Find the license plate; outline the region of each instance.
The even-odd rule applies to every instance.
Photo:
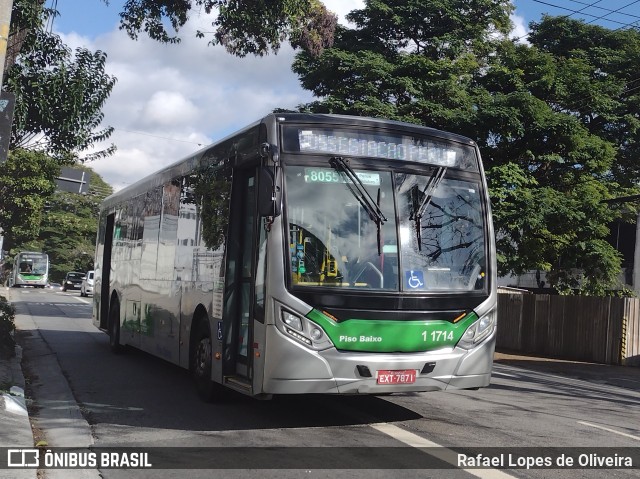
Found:
[[[382,385],[387,384],[411,384],[415,382],[416,378],[416,370],[381,370],[377,371],[377,383]]]

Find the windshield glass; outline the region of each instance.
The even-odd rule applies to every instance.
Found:
[[[440,290],[472,290],[483,289],[486,270],[484,225],[479,185],[465,180],[447,178],[443,168],[433,168],[429,174],[423,175],[396,173],[395,180],[397,199],[399,205],[402,276],[402,290],[407,291]]]
[[[471,291],[484,289],[486,272],[485,243],[485,228],[479,183],[459,178],[444,167],[425,167],[425,174],[395,173],[354,168],[354,172],[368,194],[379,208],[383,215],[369,215],[365,204],[359,200],[351,182],[332,167],[286,166],[287,209],[291,281],[294,286],[317,286],[356,290],[383,290],[413,292]],[[397,221],[395,209],[396,202],[398,211]]]
[[[27,255],[23,254],[20,258],[18,268],[20,273],[24,273],[37,275],[41,275],[47,273],[47,258],[40,255]]]
[[[289,166],[286,170],[287,212],[289,227],[289,238],[292,284],[296,286],[320,286],[355,289],[398,290],[398,274],[397,241],[391,173],[358,169],[353,170],[363,187],[379,208],[384,218],[373,219],[367,212],[366,208],[349,187],[352,183],[337,171],[327,165],[327,167]]]

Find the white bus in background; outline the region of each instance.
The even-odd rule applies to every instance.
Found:
[[[31,286],[39,288],[43,288],[48,284],[49,264],[49,258],[46,253],[38,252],[20,252],[15,256],[11,275],[12,279],[12,287]]]

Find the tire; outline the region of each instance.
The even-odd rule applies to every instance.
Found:
[[[109,310],[108,332],[109,338],[109,346],[112,352],[116,353],[120,353],[124,350],[120,342],[120,306],[118,300],[113,300]]]
[[[205,318],[202,318],[197,322],[195,340],[192,348],[191,365],[191,369],[197,392],[200,398],[206,402],[213,402],[219,395],[219,391],[221,387],[211,380],[212,362],[212,346],[210,329]]]

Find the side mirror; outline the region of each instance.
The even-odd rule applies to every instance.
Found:
[[[258,188],[258,211],[261,216],[271,216],[275,217],[281,215],[281,191],[279,177],[280,168],[271,168],[263,166],[259,169]]]

